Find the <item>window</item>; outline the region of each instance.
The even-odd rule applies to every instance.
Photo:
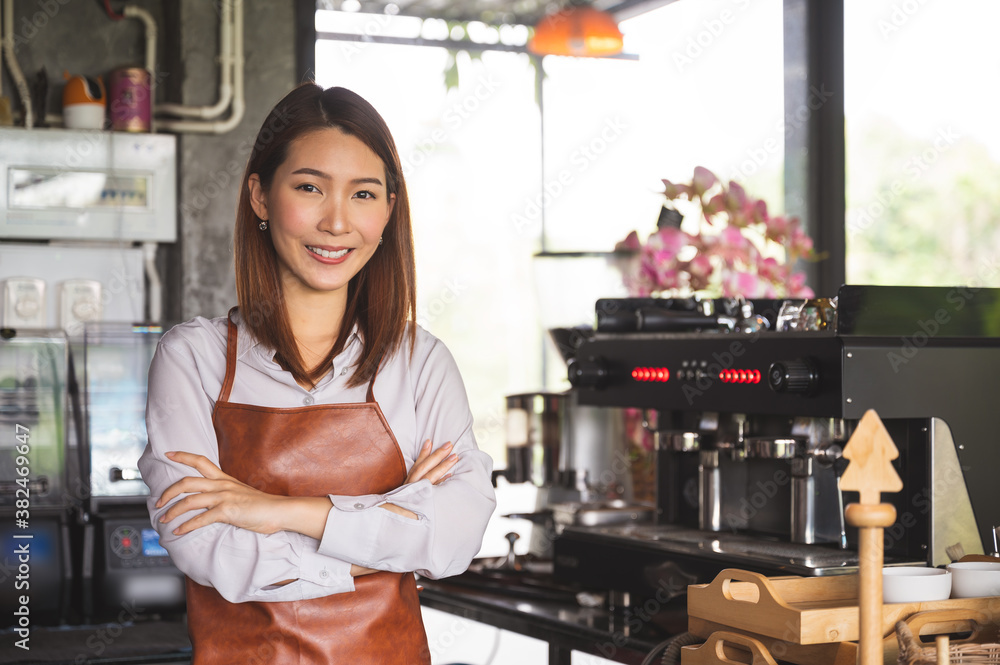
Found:
[[[515,201],[521,200],[539,183],[539,119],[534,97],[534,71],[527,55],[492,51],[474,59],[464,52],[454,55],[440,47],[320,40],[317,44],[317,82],[324,87],[336,85],[350,88],[371,102],[384,117],[397,143],[411,202],[417,261],[418,322],[445,342],[459,363],[471,402],[479,445],[501,463],[504,458],[504,394],[537,388],[540,382],[541,342],[531,280],[531,257],[537,246],[537,230],[516,228],[510,214]],[[389,16],[317,12],[317,27],[330,32],[419,36],[440,27],[437,23]],[[444,77],[452,58],[457,60],[458,86],[446,90]]]
[[[627,52],[637,58],[605,59],[544,58],[543,119],[536,101],[536,63],[528,54],[485,50],[475,57],[425,43],[452,36],[448,24],[406,17],[321,11],[316,14],[318,32],[387,37],[404,44],[322,38],[316,44],[316,82],[351,88],[373,103],[387,121],[403,160],[411,199],[418,265],[418,319],[451,348],[463,373],[472,404],[479,444],[501,464],[504,457],[504,394],[567,387],[564,365],[545,336],[545,327],[592,322],[595,299],[622,293],[616,270],[601,259],[535,259],[537,252],[608,252],[634,228],[644,237],[654,230],[662,198],[662,178],[687,181],[698,164],[740,182],[778,211],[783,208],[782,0],[682,0],[621,22]],[[469,23],[467,31],[502,44],[525,44],[528,30],[510,25],[498,31]]]
[[[947,3],[889,0],[866,2],[855,0],[845,3],[845,39],[847,207],[847,276],[850,283],[918,285],[1000,285],[997,254],[1000,247],[1000,138],[995,118],[1000,95],[990,76],[1000,69],[1000,52],[994,40],[994,27],[1000,19],[1000,5],[989,0],[956,0]]]

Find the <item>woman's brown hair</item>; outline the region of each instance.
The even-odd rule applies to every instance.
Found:
[[[387,125],[375,109],[356,93],[337,87],[325,90],[313,83],[306,83],[289,92],[270,112],[259,131],[242,179],[234,236],[234,258],[239,309],[246,326],[258,340],[276,351],[278,361],[299,381],[314,385],[329,369],[333,358],[342,351],[355,324],[358,328],[364,347],[347,385],[354,387],[370,380],[383,356],[395,349],[403,339],[408,321],[415,322],[415,267],[412,231],[407,193],[399,156]],[[276,169],[286,160],[290,143],[308,133],[333,127],[361,140],[381,159],[385,169],[387,193],[396,195],[394,206],[382,236],[382,244],[349,284],[346,310],[337,339],[324,361],[312,369],[305,367],[292,333],[283,296],[276,253],[269,232],[259,230],[260,220],[251,206],[248,181],[252,174],[257,174],[264,192],[269,191]],[[409,334],[411,349],[415,339],[415,329],[411,324]]]

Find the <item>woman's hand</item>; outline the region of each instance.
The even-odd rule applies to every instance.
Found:
[[[285,529],[315,536],[316,530],[321,535],[330,504],[327,498],[293,498],[265,493],[237,480],[225,473],[205,456],[184,452],[167,452],[168,459],[195,468],[204,477],[187,477],[170,486],[159,498],[156,507],[162,507],[181,494],[191,494],[172,505],[160,518],[160,522],[168,522],[189,511],[201,509],[205,511],[183,523],[172,532],[176,535],[182,535],[212,523],[224,523],[264,534],[271,534]]]
[[[432,452],[432,443],[429,438],[424,443],[418,456],[405,479],[404,484],[410,484],[426,478],[433,484],[437,484],[447,479],[451,469],[458,460],[458,456],[451,453],[453,446],[452,442],[447,442]]]
[[[424,443],[418,456],[405,479],[404,484],[414,483],[423,479],[427,479],[433,484],[438,484],[450,477],[450,470],[458,460],[458,456],[451,453],[453,446],[451,442],[447,442],[432,452],[432,443],[429,438]],[[411,511],[391,503],[385,503],[379,507],[394,513],[414,520],[418,519],[417,515]]]

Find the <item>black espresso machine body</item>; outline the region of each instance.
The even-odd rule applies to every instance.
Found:
[[[842,522],[843,506],[858,498],[837,488],[846,463],[841,451],[861,416],[871,408],[882,418],[901,455],[893,463],[904,482],[903,492],[882,497],[896,506],[898,523],[886,531],[886,564],[913,562],[948,563],[946,548],[960,543],[967,554],[994,550],[992,525],[1000,519],[996,471],[1000,466],[1000,441],[994,415],[1000,388],[1000,289],[844,286],[837,296],[837,319],[824,329],[795,332],[727,332],[718,304],[699,324],[690,304],[651,299],[599,300],[597,332],[579,346],[568,370],[580,404],[645,409],[656,430],[658,524],[650,526],[567,528],[555,544],[556,576],[639,593],[711,579],[723,567],[743,567],[769,574],[824,575],[856,571],[856,532]],[[680,321],[684,331],[626,330],[621,321],[651,321],[650,310],[679,310],[683,316],[659,316],[667,325]],[[757,311],[774,322],[780,302],[757,301]]]

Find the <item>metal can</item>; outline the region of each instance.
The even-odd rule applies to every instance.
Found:
[[[109,79],[109,114],[112,130],[135,132],[146,132],[150,130],[152,101],[150,94],[150,73],[146,70],[137,66],[112,70]]]

